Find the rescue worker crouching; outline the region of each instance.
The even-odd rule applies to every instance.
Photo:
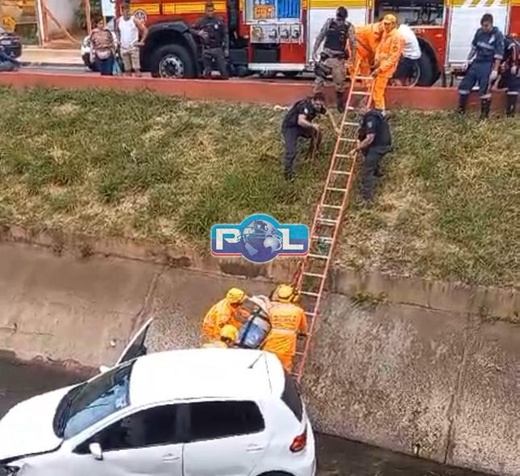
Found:
[[[490,14],[484,14],[481,19],[481,26],[476,32],[472,41],[471,50],[464,68],[467,71],[459,86],[459,101],[458,112],[462,114],[465,113],[470,93],[475,84],[479,83],[479,91],[481,102],[481,119],[486,119],[489,115],[491,104],[491,83],[497,79],[499,70],[504,54],[504,36],[497,27],[493,26],[493,16]]]
[[[363,155],[363,160],[361,172],[361,185],[363,198],[367,201],[372,201],[374,196],[377,179],[382,175],[380,167],[383,158],[391,149],[392,141],[390,129],[388,121],[380,111],[372,109],[365,108],[361,110],[362,116],[360,125],[358,142],[355,150]]]
[[[505,48],[504,59],[501,66],[501,79],[499,87],[506,89],[506,117],[514,117],[516,110],[517,103],[520,90],[520,40],[511,36],[505,37]]]
[[[229,324],[222,327],[220,331],[220,339],[216,341],[210,342],[203,345],[204,348],[229,348],[234,347],[239,335],[238,329],[232,325]]]
[[[207,2],[205,8],[205,15],[196,22],[190,30],[194,34],[200,37],[202,41],[202,58],[204,70],[202,75],[206,78],[210,78],[212,70],[212,63],[215,62],[221,79],[229,79],[227,60],[229,56],[229,37],[227,25],[222,18],[215,16],[213,2]]]
[[[383,24],[384,32],[381,40],[377,47],[375,57],[375,68],[371,75],[374,77],[373,96],[374,106],[385,114],[386,108],[385,98],[386,88],[397,68],[404,48],[404,41],[398,30],[398,24],[397,19],[392,13],[384,16],[382,23]]]
[[[348,41],[351,54],[350,62],[355,62],[356,54],[356,39],[354,26],[347,21],[348,13],[346,7],[339,7],[336,12],[336,17],[327,20],[318,35],[315,42],[312,57],[317,67],[316,69],[315,92],[320,92],[325,84],[325,78],[329,72],[332,76],[332,80],[336,89],[337,107],[339,112],[343,113],[345,109],[346,71],[345,61],[349,59],[347,49],[347,41]],[[323,41],[325,41],[323,50],[318,61],[318,51]]]
[[[293,286],[289,285],[280,285],[272,295],[273,304],[269,311],[271,326],[271,330],[263,346],[263,350],[276,354],[285,369],[289,372],[291,372],[296,349],[298,334],[307,334],[307,322],[304,310],[296,304],[299,300],[299,294]]]
[[[231,325],[239,329],[247,317],[247,312],[243,309],[242,305],[247,296],[243,290],[236,288],[231,288],[227,293],[225,298],[213,305],[204,318],[202,326],[202,337],[203,343],[213,342],[219,339],[222,328],[226,325]]]
[[[302,137],[313,141],[316,148],[319,148],[322,138],[322,134],[318,125],[314,124],[313,120],[319,115],[327,114],[336,132],[339,132],[332,115],[325,107],[325,98],[322,92],[316,92],[312,97],[301,100],[295,103],[285,115],[282,125],[282,132],[284,140],[285,151],[284,164],[284,177],[288,180],[294,180],[294,172],[298,138]]]

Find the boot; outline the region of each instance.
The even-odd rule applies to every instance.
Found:
[[[287,167],[284,171],[284,178],[285,180],[290,182],[294,181],[295,176],[294,171],[288,168]]]
[[[343,114],[345,111],[345,103],[346,101],[344,92],[337,92],[336,95],[337,108],[339,112]]]
[[[490,99],[481,99],[481,109],[480,120],[483,120],[488,118],[489,116],[491,103]]]
[[[518,99],[518,95],[507,95],[506,98],[507,98],[506,107],[506,116],[509,117],[513,117],[515,116],[517,100]]]
[[[459,101],[458,108],[457,112],[460,114],[465,114],[467,105],[469,99],[469,95],[465,94],[466,95],[460,94],[459,97]]]

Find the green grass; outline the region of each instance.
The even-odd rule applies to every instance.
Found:
[[[334,139],[328,135],[322,155],[311,162],[301,162],[297,184],[288,188],[281,176],[282,143],[279,130],[282,114],[272,108],[224,103],[213,104],[158,96],[148,93],[131,94],[97,91],[60,91],[37,89],[19,93],[0,88],[0,223],[100,236],[118,236],[176,245],[191,245],[207,251],[210,226],[215,223],[239,222],[248,215],[260,211],[274,215],[280,222],[310,222],[314,203],[320,194]],[[459,119],[447,113],[420,114],[402,111],[392,121],[396,151],[386,159],[386,172],[375,207],[367,208],[357,199],[353,200],[344,227],[344,237],[337,255],[342,266],[482,284],[509,286],[518,284],[520,247],[520,120],[499,120],[481,126],[473,119]]]

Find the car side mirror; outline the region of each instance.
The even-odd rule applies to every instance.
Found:
[[[110,370],[110,367],[102,365],[102,366],[99,367],[99,371],[102,373],[104,373]]]
[[[100,444],[98,443],[91,443],[89,446],[89,450],[92,455],[93,455],[95,459],[100,461],[103,460],[103,452]]]

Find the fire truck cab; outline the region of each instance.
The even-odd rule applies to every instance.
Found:
[[[343,5],[348,9],[350,21],[355,25],[361,25],[379,20],[385,13],[394,13],[401,23],[406,23],[413,28],[420,42],[422,54],[415,77],[417,86],[430,86],[436,83],[442,75],[458,69],[469,53],[471,40],[483,14],[492,13],[496,24],[504,33],[520,34],[520,0],[268,0],[214,0],[215,13],[227,22],[230,34],[230,68],[233,75],[240,76],[262,73],[281,74],[291,77],[313,70],[311,54],[316,37],[326,19],[334,15],[337,7]],[[189,28],[204,12],[205,0],[131,0],[131,11],[148,25],[149,31],[148,41],[141,50],[143,70],[151,72],[154,77],[196,77],[201,73],[199,40],[191,34]],[[121,5],[129,0],[116,0],[116,11],[119,15]]]

